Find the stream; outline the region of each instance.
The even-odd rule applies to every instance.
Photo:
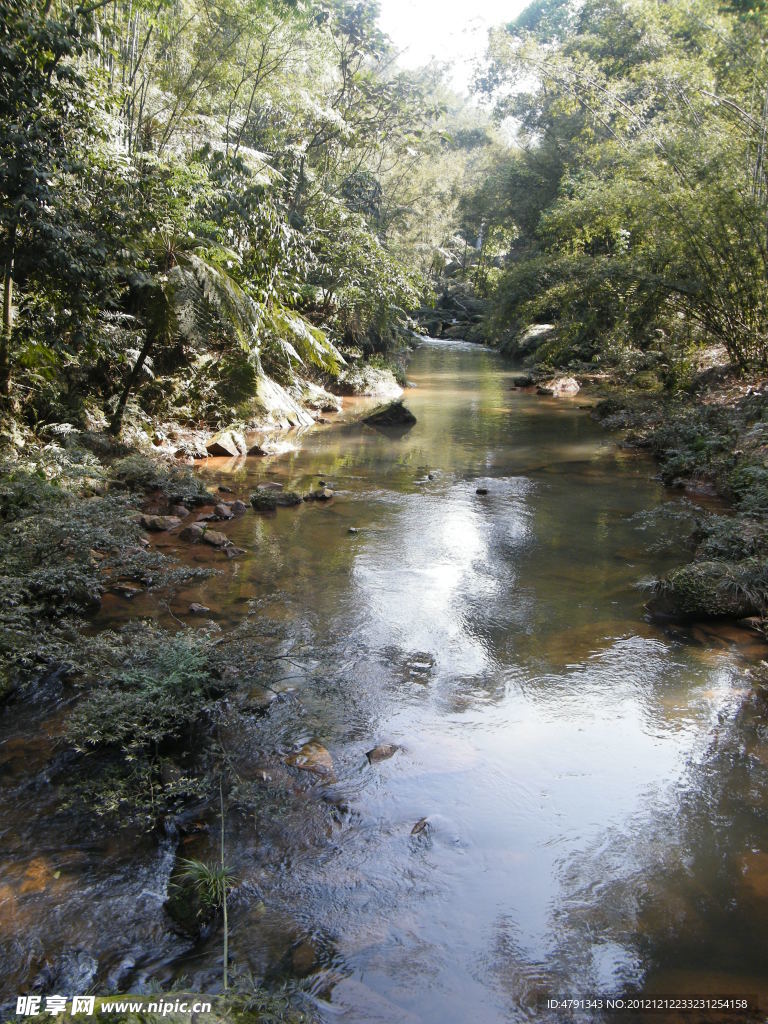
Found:
[[[305,493],[325,480],[335,498],[261,515],[250,512],[222,528],[247,554],[226,564],[204,544],[184,551],[223,572],[177,595],[174,615],[198,600],[223,631],[255,609],[283,658],[269,683],[282,693],[265,714],[225,725],[220,739],[236,771],[251,785],[308,741],[320,742],[332,756],[335,781],[285,768],[291,802],[266,833],[250,814],[231,812],[227,827],[228,856],[243,886],[232,907],[230,946],[234,965],[260,979],[298,978],[327,1022],[454,1024],[570,1019],[546,1008],[546,999],[647,993],[768,994],[768,731],[745,671],[766,650],[735,629],[700,626],[675,631],[644,620],[645,582],[683,559],[676,523],[650,514],[679,497],[664,491],[648,458],[623,449],[572,399],[548,399],[510,387],[514,371],[493,352],[471,345],[427,340],[412,357],[405,400],[418,422],[406,433],[381,432],[358,421],[365,401],[349,400],[338,422],[307,432],[296,451],[275,459],[209,460],[201,473],[243,497],[266,479]],[[14,776],[13,758],[39,780],[51,751],[37,748],[40,723],[22,718],[0,735],[1,767],[18,786],[0,814],[5,854],[0,869],[0,947],[9,958],[4,997],[28,980],[33,951],[55,946],[60,979],[137,991],[150,984],[215,989],[222,965],[219,935],[192,946],[167,931],[162,907],[173,851],[143,838],[78,841],[77,833],[46,835],[45,814],[54,812],[55,795]],[[100,621],[113,626],[133,615],[168,616],[149,595],[105,601]],[[214,852],[218,835],[191,837],[188,857]],[[401,748],[387,760],[369,765],[365,752],[384,742]]]

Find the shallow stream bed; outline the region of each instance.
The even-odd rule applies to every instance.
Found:
[[[402,435],[374,430],[353,417],[305,435],[297,452],[274,459],[208,462],[205,477],[245,498],[259,481],[273,480],[304,493],[324,480],[334,490],[334,500],[246,515],[223,527],[246,554],[174,600],[173,614],[183,618],[190,600],[205,604],[223,631],[254,609],[288,654],[271,683],[287,694],[248,730],[223,731],[221,741],[245,776],[266,741],[280,754],[317,740],[333,758],[335,782],[297,773],[297,786],[335,811],[319,829],[317,813],[292,814],[265,837],[246,815],[231,815],[228,854],[245,888],[233,909],[230,946],[235,964],[259,977],[301,977],[328,1022],[454,1024],[568,1019],[546,1009],[546,999],[644,993],[768,993],[768,712],[751,694],[746,670],[762,652],[736,632],[693,630],[677,634],[645,621],[642,583],[682,559],[671,527],[646,515],[668,500],[649,460],[621,449],[573,399],[548,399],[511,389],[512,371],[492,352],[459,343],[425,342],[412,358],[406,402],[418,423]],[[126,983],[210,984],[221,969],[217,936],[192,950],[164,943]],[[388,760],[369,765],[365,752],[384,742],[401,748]],[[124,620],[127,612],[117,598],[103,610],[103,623]],[[69,928],[77,936],[85,902],[73,900]],[[165,614],[139,597],[129,614]],[[191,557],[212,564],[209,547],[188,548]],[[99,900],[99,873],[94,867],[91,895]],[[143,899],[160,899],[147,881]]]

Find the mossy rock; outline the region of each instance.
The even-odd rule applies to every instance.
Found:
[[[277,508],[277,492],[264,488],[260,488],[250,495],[250,505],[257,511],[270,511]]]
[[[687,620],[703,618],[729,618],[738,619],[759,614],[766,609],[768,590],[768,564],[757,560],[749,560],[742,563],[732,563],[721,561],[694,562],[674,570],[658,583],[656,591],[646,607],[653,616],[664,619]]]
[[[257,511],[270,511],[275,509],[279,506],[294,506],[302,503],[304,499],[297,492],[291,491],[276,491],[269,488],[259,487],[250,497],[250,504]]]

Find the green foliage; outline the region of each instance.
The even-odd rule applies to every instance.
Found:
[[[171,464],[161,459],[137,453],[133,453],[116,460],[111,466],[109,472],[112,483],[120,485],[133,492],[159,491],[172,503],[180,503],[192,506],[206,503],[211,500],[211,495],[201,478],[188,468]]]
[[[421,300],[427,270],[456,203],[456,171],[463,153],[482,149],[488,136],[451,100],[464,134],[449,138],[445,96],[436,73],[394,70],[392,46],[376,25],[376,6],[336,0],[315,12],[300,4],[270,5],[263,0],[150,6],[127,2],[68,7],[39,0],[2,0],[0,67],[0,255],[8,288],[0,360],[0,391],[16,384],[11,402],[31,423],[104,419],[119,433],[125,416],[166,415],[213,423],[234,410],[246,420],[260,377],[270,374],[283,383],[337,375],[345,343],[380,353],[397,346]],[[455,186],[444,188],[435,176],[436,158]]]
[[[220,910],[227,898],[227,894],[234,884],[235,878],[234,872],[230,868],[218,864],[210,865],[198,860],[184,858],[179,861],[180,869],[177,876],[180,885],[187,886],[193,890],[199,901],[201,908]]]
[[[497,154],[492,172],[463,202],[467,223],[486,223],[486,235],[505,228],[513,241],[500,273],[490,281],[493,296],[492,331],[514,350],[516,338],[531,324],[553,323],[557,331],[542,341],[539,357],[564,365],[573,359],[628,368],[648,351],[662,351],[662,380],[672,388],[686,382],[688,353],[701,344],[721,343],[738,367],[762,366],[768,359],[768,251],[765,246],[768,182],[763,156],[766,110],[752,101],[767,89],[762,18],[745,18],[733,9],[714,12],[701,4],[674,3],[661,9],[643,0],[594,2],[576,8],[534,4],[510,26],[492,34],[486,89],[496,95],[498,117],[516,116],[521,127],[516,145]]]
[[[156,633],[145,632],[141,644],[133,647],[129,664],[110,664],[102,680],[78,706],[69,720],[68,737],[78,750],[86,751],[100,747],[113,747],[131,760],[157,748],[165,741],[177,738],[200,717],[217,690],[210,669],[206,648],[192,635],[181,634],[171,638],[161,631]]]

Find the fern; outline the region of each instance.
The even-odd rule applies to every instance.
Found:
[[[267,319],[274,338],[289,364],[293,361],[303,366],[307,362],[320,368],[334,376],[338,375],[341,366],[346,364],[344,358],[322,330],[314,326],[298,313],[276,304],[269,312]]]

